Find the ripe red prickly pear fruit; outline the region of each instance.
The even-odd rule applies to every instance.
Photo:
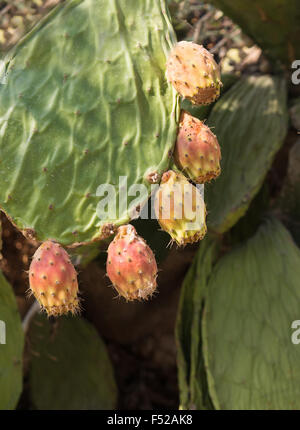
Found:
[[[168,81],[172,83],[177,92],[183,97],[188,99],[196,105],[209,104],[215,101],[220,96],[220,89],[222,85],[219,67],[210,53],[201,45],[196,44],[192,42],[182,41],[175,45],[169,56],[167,63],[167,75]]]
[[[40,304],[43,309],[47,312],[48,316],[57,316],[65,314],[69,312],[73,314],[79,311],[79,307],[77,274],[73,266],[67,253],[58,243],[48,240],[41,245],[36,251],[34,255],[30,266],[29,273],[30,289]]]
[[[209,181],[218,177],[221,171],[220,165],[221,153],[217,138],[205,124],[185,111],[182,111],[181,115],[174,156],[176,164],[182,170],[196,183],[204,183]]]
[[[170,170],[163,174],[160,186],[155,197],[155,213],[160,225],[165,231],[169,233],[172,238],[179,246],[195,242],[202,239],[205,235],[207,230],[206,223],[206,209],[204,201],[198,188],[190,183],[184,175]]]
[[[153,252],[143,239],[137,235],[135,228],[131,225],[126,225],[118,228],[118,232],[114,239],[110,244],[108,248],[107,267],[107,274],[119,294],[129,301],[135,300],[148,299],[156,289],[157,266]]]

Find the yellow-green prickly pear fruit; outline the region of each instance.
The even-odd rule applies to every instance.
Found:
[[[215,101],[220,96],[220,89],[222,85],[219,67],[210,53],[201,45],[196,44],[192,42],[182,41],[175,45],[169,56],[167,63],[167,76],[168,80],[182,97],[186,98],[196,105],[209,104]]]
[[[206,207],[200,191],[197,187],[191,184],[184,175],[171,170],[164,173],[158,190],[155,197],[155,210],[156,216],[160,225],[165,231],[169,233],[173,240],[180,246],[188,243],[192,243],[202,239],[205,235],[207,230],[206,223]]]

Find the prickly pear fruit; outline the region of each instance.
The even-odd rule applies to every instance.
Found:
[[[143,239],[137,233],[135,229],[132,225],[126,225],[118,228],[118,232],[114,239],[110,244],[108,248],[107,267],[107,274],[116,289],[121,296],[125,297],[127,301],[146,299],[152,296],[156,289],[157,265],[153,252]]]
[[[67,253],[58,243],[48,240],[41,245],[34,254],[29,270],[30,292],[33,293],[43,309],[47,312],[48,316],[58,316],[70,312],[74,314],[79,310],[78,288],[77,275]]]
[[[188,243],[192,243],[202,239],[205,235],[207,230],[206,223],[206,209],[204,201],[198,188],[190,183],[182,174],[170,170],[163,174],[160,186],[155,197],[155,213],[160,225],[165,231],[169,233],[173,240],[179,245],[184,245]]]
[[[201,45],[196,44],[192,42],[182,41],[175,45],[169,56],[167,63],[167,78],[172,84],[178,93],[183,97],[188,99],[196,105],[209,104],[215,101],[220,96],[220,89],[222,85],[219,67],[210,53]]]
[[[181,169],[196,183],[204,183],[219,176],[221,170],[220,165],[221,153],[217,138],[205,124],[185,111],[182,111],[181,115],[178,134],[174,154],[176,165]]]

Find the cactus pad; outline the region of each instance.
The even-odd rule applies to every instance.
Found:
[[[107,353],[105,345],[92,325],[80,317],[62,317],[53,324],[44,315],[37,315],[31,323],[29,335],[32,354],[30,377],[30,386],[31,400],[37,409],[79,410],[112,409],[116,406],[117,391],[112,366]]]
[[[212,409],[212,405],[209,398],[206,378],[204,370],[204,362],[201,350],[202,344],[200,329],[203,306],[203,302],[206,292],[207,282],[212,273],[214,260],[216,259],[218,248],[218,241],[207,235],[199,245],[199,249],[191,266],[184,280],[182,287],[178,311],[176,326],[177,355],[178,371],[178,378],[180,394],[180,409]]]
[[[299,304],[300,252],[288,232],[278,220],[268,220],[244,245],[238,246],[218,262],[208,283],[203,322],[203,350],[208,373],[209,391],[216,409],[300,409],[299,390],[300,382],[300,346],[292,343],[292,322],[299,319]]]
[[[118,188],[116,194],[117,216],[98,217],[97,206],[102,197],[96,194],[98,187],[103,184],[118,185],[120,176],[127,176],[128,189],[132,184],[145,184],[149,192],[151,181],[159,176],[168,166],[176,135],[178,97],[165,78],[166,57],[175,40],[164,0],[141,2],[133,0],[71,0],[57,7],[30,32],[5,58],[5,73],[2,77],[0,88],[0,206],[17,226],[28,236],[41,240],[53,239],[62,244],[86,243],[113,233],[113,226],[129,222],[131,215],[126,208],[118,205]]]

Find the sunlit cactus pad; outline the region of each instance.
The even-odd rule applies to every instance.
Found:
[[[291,329],[292,323],[299,318],[299,303],[300,251],[293,241],[289,233],[279,221],[271,219],[267,221],[260,227],[255,235],[244,244],[235,248],[218,262],[208,282],[206,302],[203,314],[203,350],[208,378],[209,392],[215,408],[220,409],[262,410],[287,409],[298,410],[300,406],[299,393],[299,385],[300,375],[299,368],[300,352],[299,345],[293,343],[292,335],[297,332]]]
[[[71,0],[57,7],[36,27],[25,37],[5,59],[5,69],[1,78],[0,99],[0,205],[14,223],[28,235],[39,240],[54,239],[65,245],[101,238],[106,225],[112,222],[117,225],[128,222],[130,215],[126,208],[117,213],[117,219],[100,219],[95,211],[101,198],[95,194],[100,184],[118,184],[119,176],[127,176],[128,185],[145,183],[150,190],[150,183],[147,178],[156,179],[168,166],[176,135],[177,107],[178,97],[166,80],[165,69],[166,57],[175,40],[164,2],[159,0],[144,1],[126,0]]]

